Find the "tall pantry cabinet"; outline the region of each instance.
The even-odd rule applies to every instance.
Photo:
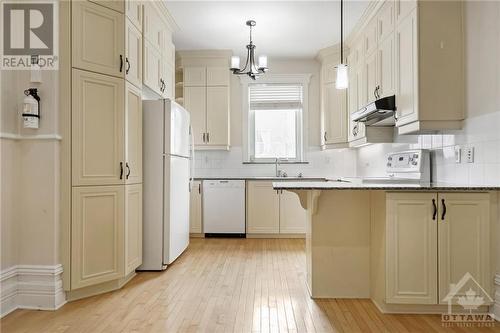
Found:
[[[167,10],[156,6],[163,6],[149,1],[147,5],[139,1],[74,1],[61,4],[61,39],[62,43],[61,81],[69,83],[61,88],[61,93],[67,92],[68,97],[60,99],[71,110],[68,115],[62,117],[62,125],[67,124],[70,129],[62,129],[62,192],[69,191],[71,200],[62,200],[63,211],[62,238],[63,283],[69,299],[74,299],[119,288],[133,276],[135,270],[142,262],[142,109],[143,87],[147,85],[144,69],[146,61],[143,51],[148,40],[144,38],[145,29],[155,25],[146,25],[144,9],[155,5],[155,12],[159,17]],[[171,39],[167,25],[161,25],[161,46]],[[168,68],[160,60],[159,77]],[[158,91],[157,96],[163,96],[165,84]],[[173,62],[167,70],[173,73]],[[69,221],[66,226],[64,217]]]

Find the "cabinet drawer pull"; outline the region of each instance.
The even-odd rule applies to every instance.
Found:
[[[441,220],[444,220],[445,219],[446,211],[447,213],[447,208],[445,203],[445,199],[440,200],[442,201],[442,213]]]
[[[434,199],[432,199],[433,209],[433,213],[432,220],[436,220],[437,210],[436,200]]]

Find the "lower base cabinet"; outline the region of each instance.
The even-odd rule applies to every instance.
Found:
[[[455,299],[470,289],[474,290],[481,296],[485,292],[491,295],[493,277],[490,271],[490,193],[387,193],[386,203],[386,304],[447,304],[449,294]],[[452,284],[459,287],[456,291],[450,289]]]
[[[306,212],[302,207],[296,194],[287,191],[273,190],[272,182],[262,181],[249,181],[247,184],[247,234],[301,234],[305,233],[306,217]]]
[[[190,196],[190,234],[202,234],[202,189],[201,191],[202,181],[193,181]]]
[[[142,184],[132,185],[73,187],[72,194],[71,261],[71,286],[72,290],[123,278],[141,264],[142,260]]]

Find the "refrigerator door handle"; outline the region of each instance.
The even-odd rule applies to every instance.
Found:
[[[190,156],[190,167],[191,165],[190,172],[190,182],[189,180],[190,187],[190,191],[193,185],[195,170],[195,161],[194,154],[195,156],[194,149],[194,138],[193,131],[191,126],[189,126],[189,134],[191,143]]]

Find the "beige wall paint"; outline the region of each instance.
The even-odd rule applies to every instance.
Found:
[[[320,107],[319,103],[320,95],[319,83],[320,67],[319,62],[313,59],[269,59],[269,74],[312,74],[309,86],[308,124],[308,141],[309,146],[320,146]],[[231,146],[242,146],[242,121],[243,109],[241,97],[242,91],[242,87],[239,76],[231,75],[231,94],[230,98],[231,108]]]
[[[51,265],[59,263],[59,238],[59,141],[53,137],[58,131],[58,73],[54,71],[42,71],[42,83],[30,83],[30,71],[4,71],[1,75],[0,104],[0,121],[1,189],[0,208],[1,212],[0,229],[1,244],[0,269],[4,269],[14,265]],[[21,109],[24,96],[23,91],[30,87],[38,87],[41,100],[41,112],[40,129],[22,129]],[[41,136],[53,136],[50,138],[35,138]]]
[[[488,113],[500,112],[500,2],[496,1],[465,1],[465,37],[466,85],[466,117],[473,117]]]

